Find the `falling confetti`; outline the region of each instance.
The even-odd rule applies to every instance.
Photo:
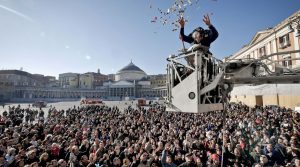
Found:
[[[197,10],[200,9],[199,2],[199,0],[174,0],[168,8],[164,8],[164,9],[154,5],[151,0],[149,0],[150,4],[150,9],[155,10],[153,11],[158,10],[155,12],[158,12],[155,17],[151,19],[151,23],[156,24],[160,24],[164,26],[168,26],[168,25],[172,27],[171,29],[172,31],[176,31],[181,28],[180,27],[178,20],[182,17],[184,16],[186,24],[188,22],[189,18],[189,16],[185,14],[187,9],[191,8],[192,6],[196,6],[193,8]],[[210,13],[210,15],[213,15],[213,13]],[[216,0],[211,0],[214,1],[218,1]]]
[[[153,23],[155,23],[157,21],[157,17],[155,17],[150,21]]]

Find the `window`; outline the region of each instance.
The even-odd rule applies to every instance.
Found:
[[[285,48],[289,46],[290,46],[289,34],[287,34],[281,37],[279,37],[279,44],[280,48]]]
[[[286,67],[290,68],[292,65],[292,63],[291,56],[283,56],[283,59],[282,64],[285,68]]]
[[[249,54],[245,57],[248,59],[250,59],[250,54]]]
[[[263,47],[259,48],[259,56],[265,56],[266,54],[266,50],[264,45]]]

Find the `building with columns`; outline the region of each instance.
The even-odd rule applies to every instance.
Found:
[[[162,87],[166,87],[166,81],[167,77],[166,79],[166,74],[160,74],[156,75],[149,75],[151,87],[153,88]]]
[[[284,20],[275,27],[260,31],[257,32],[250,42],[234,54],[226,58],[225,61],[229,60],[246,59],[257,59],[264,58],[264,56],[269,56],[269,59],[264,59],[263,62],[268,65],[269,69],[274,72],[276,67],[283,67],[288,69],[299,70],[300,68],[300,55],[299,51],[300,45],[300,10]],[[286,107],[293,108],[300,105],[300,92],[293,92],[290,88],[296,89],[300,90],[300,84],[274,84],[269,86],[260,85],[256,86],[240,85],[235,87],[231,93],[231,101],[238,102],[242,102],[251,106],[258,105],[278,105]],[[263,90],[268,88],[268,92]],[[277,63],[270,63],[275,62]]]
[[[106,82],[102,88],[102,89],[107,90],[107,97],[116,98],[116,99],[125,97],[138,98],[142,97],[147,98],[162,97],[166,96],[166,87],[152,87],[151,84],[150,78],[142,69],[137,66],[131,61],[130,63],[118,71],[115,75],[115,81],[111,81]]]
[[[128,97],[132,99],[141,97],[150,98],[165,97],[167,93],[163,75],[153,75],[149,76],[140,68],[131,62],[115,74],[117,80],[108,80],[108,75],[101,74],[99,69],[97,73],[89,72],[83,74],[71,73],[67,73],[59,74],[59,78],[58,82],[54,77],[43,77],[43,75],[33,74],[35,75],[25,72],[16,70],[8,71],[0,71],[0,101],[29,102],[38,100],[55,101],[59,101],[78,100],[83,97],[90,98],[99,98],[113,100],[119,100]],[[47,83],[44,79],[48,79]]]

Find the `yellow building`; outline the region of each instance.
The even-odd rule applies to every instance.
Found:
[[[80,74],[79,79],[79,88],[86,89],[93,89],[93,85],[94,77],[92,73],[86,73],[84,74]]]
[[[79,84],[79,74],[75,73],[62,73],[64,74],[59,74],[59,83],[62,88],[78,88]]]
[[[276,67],[283,67],[289,69],[297,70],[300,69],[300,55],[299,51],[300,45],[300,10],[295,13],[274,27],[261,31],[257,32],[248,45],[246,45],[230,57],[225,58],[225,60],[236,59],[259,59],[270,55],[269,60],[262,61],[267,64],[270,70],[274,72]],[[253,86],[243,85],[235,86],[234,90],[231,93],[231,101],[244,103],[251,106],[258,105],[278,105],[286,107],[293,108],[300,105],[300,85],[298,84],[270,84],[268,85],[263,85]],[[276,61],[276,65],[271,63]]]

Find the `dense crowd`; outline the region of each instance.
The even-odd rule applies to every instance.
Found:
[[[220,111],[199,114],[167,112],[158,110],[165,107],[159,107],[155,110],[129,108],[121,112],[117,107],[99,106],[73,107],[65,111],[59,111],[54,108],[50,109],[46,116],[42,110],[37,111],[30,108],[10,107],[8,111],[2,114],[0,120],[0,167],[58,167],[68,166],[73,167],[156,167],[174,167],[178,166],[185,167],[210,167],[227,166],[234,167],[253,166],[258,167],[281,166],[292,166],[300,167],[300,156],[299,138],[300,132],[299,113],[282,108],[268,107],[259,107],[251,108],[242,104],[230,104],[226,113]]]

